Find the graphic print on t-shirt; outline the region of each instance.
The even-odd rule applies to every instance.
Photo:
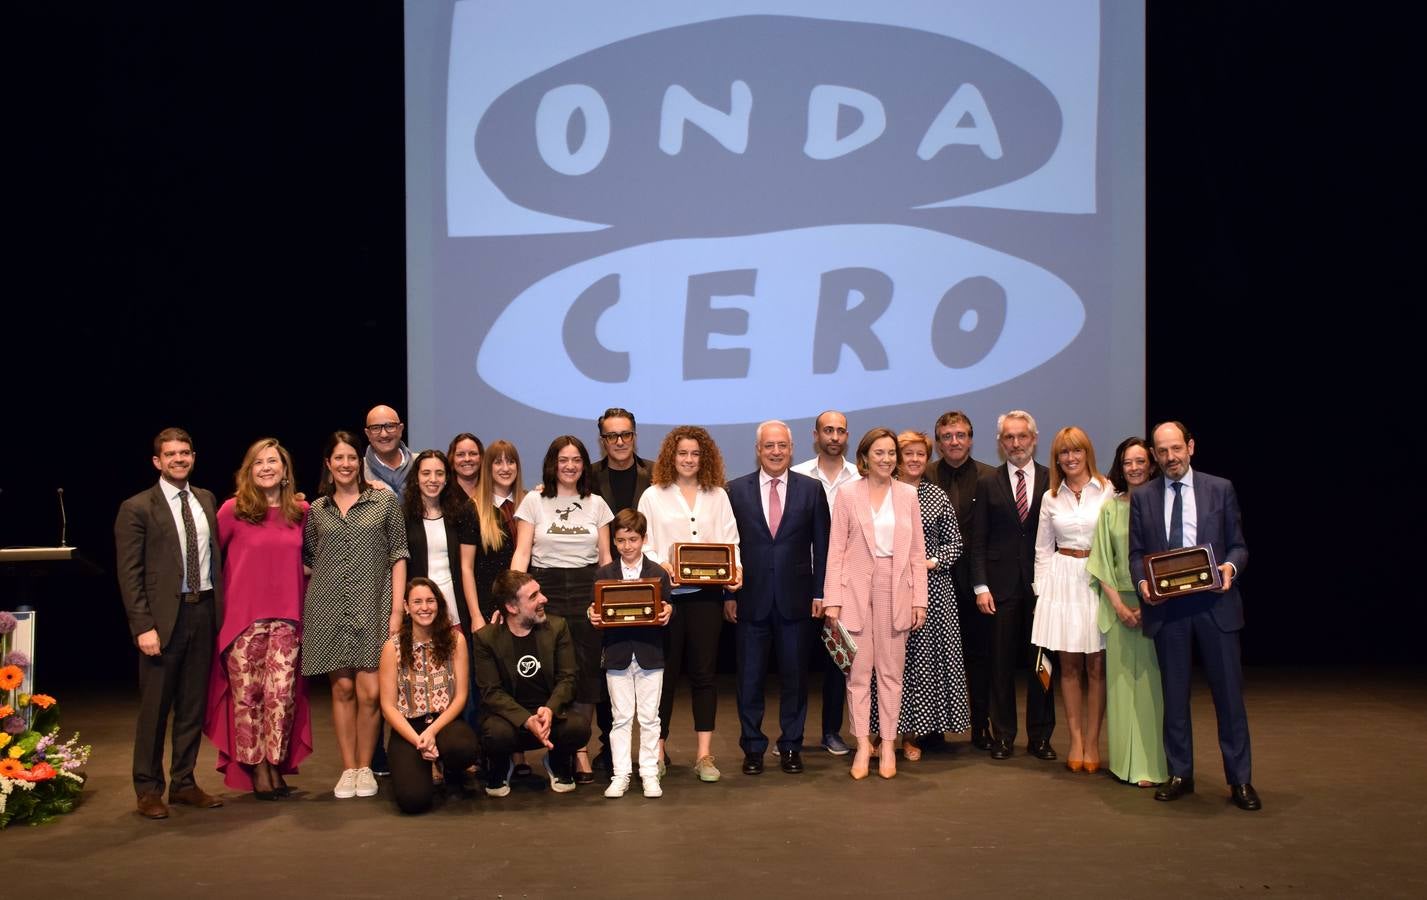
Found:
[[[539,660],[535,655],[526,654],[517,660],[517,671],[518,675],[524,678],[530,678],[536,675],[540,671],[541,665]]]
[[[558,519],[549,526],[546,534],[583,535],[590,533],[584,525],[578,523],[573,525],[569,524],[570,515],[577,509],[583,510],[583,506],[577,501],[572,501],[570,506],[560,509],[555,509]]]

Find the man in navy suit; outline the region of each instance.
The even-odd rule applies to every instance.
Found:
[[[1239,634],[1245,620],[1237,582],[1248,557],[1235,490],[1228,480],[1193,470],[1190,463],[1195,448],[1192,436],[1180,422],[1165,422],[1153,430],[1154,452],[1163,474],[1132,493],[1129,547],[1131,572],[1144,601],[1142,621],[1145,635],[1154,639],[1160,664],[1164,696],[1164,737],[1170,780],[1155,793],[1156,800],[1173,801],[1195,789],[1190,709],[1191,643],[1198,643],[1215,706],[1224,769],[1234,803],[1248,812],[1261,809],[1261,802],[1252,785],[1249,731],[1243,698]],[[1143,558],[1149,553],[1200,545],[1211,545],[1224,581],[1218,592],[1204,592],[1164,601],[1150,599]]]
[[[725,617],[736,624],[737,650],[737,700],[741,729],[740,744],[745,754],[742,770],[747,775],[761,774],[768,740],[762,729],[765,683],[771,646],[776,647],[780,676],[780,736],[777,743],[782,771],[793,775],[804,770],[800,754],[807,709],[807,619],[821,615],[822,591],[831,518],[823,489],[817,480],[789,470],[794,448],[787,424],[772,420],[758,426],[755,447],[760,469],[730,482],[727,491],[739,532],[743,579],[735,600],[725,601]]]

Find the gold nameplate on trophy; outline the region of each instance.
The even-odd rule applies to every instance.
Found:
[[[655,625],[663,609],[662,582],[659,578],[632,580],[599,580],[594,583],[594,606],[601,618],[600,628],[627,626]]]
[[[1145,575],[1152,599],[1161,600],[1211,590],[1222,588],[1222,574],[1217,565],[1212,547],[1207,544],[1144,555]]]
[[[677,584],[714,585],[728,585],[736,582],[735,549],[734,544],[710,543],[674,543],[672,556],[674,572],[672,581]]]

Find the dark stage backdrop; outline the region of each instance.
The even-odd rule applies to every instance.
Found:
[[[390,3],[308,9],[114,7],[16,10],[10,52],[14,211],[4,318],[4,425],[0,448],[0,544],[54,544],[60,530],[54,488],[66,489],[71,539],[91,565],[61,568],[30,586],[42,617],[40,677],[47,683],[130,681],[133,656],[112,575],[112,520],[120,500],[154,482],[148,440],[162,426],[181,423],[196,435],[196,482],[224,495],[245,447],[257,436],[275,433],[296,453],[301,484],[314,488],[321,440],[334,427],[359,427],[364,410],[378,401],[406,408],[402,9]],[[1323,37],[1270,11],[1228,4],[1151,4],[1148,20],[1148,283],[1146,372],[1121,372],[1126,391],[1146,390],[1145,420],[1182,417],[1198,435],[1197,466],[1236,481],[1253,559],[1244,584],[1249,621],[1243,642],[1248,663],[1414,660],[1421,589],[1409,574],[1420,529],[1389,509],[1388,485],[1355,476],[1382,445],[1405,477],[1412,424],[1380,414],[1388,397],[1369,370],[1384,341],[1360,343],[1372,304],[1351,263],[1365,247],[1342,222],[1390,203],[1358,198],[1342,175],[1379,164],[1371,145],[1337,138],[1333,115],[1391,102],[1352,87],[1353,64],[1370,65],[1370,51],[1340,49],[1330,72],[1306,49]],[[978,457],[994,460],[993,421],[979,421]],[[0,609],[18,600],[14,571],[0,585]]]

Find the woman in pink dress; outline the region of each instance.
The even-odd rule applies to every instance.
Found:
[[[306,582],[301,556],[307,503],[295,498],[290,454],[273,438],[264,438],[251,445],[236,476],[236,493],[217,512],[219,536],[224,556],[224,608],[209,685],[205,732],[218,748],[218,766],[229,788],[253,791],[257,799],[274,800],[291,792],[282,775],[296,773],[299,762],[313,751],[310,717],[299,661],[301,611]]]

